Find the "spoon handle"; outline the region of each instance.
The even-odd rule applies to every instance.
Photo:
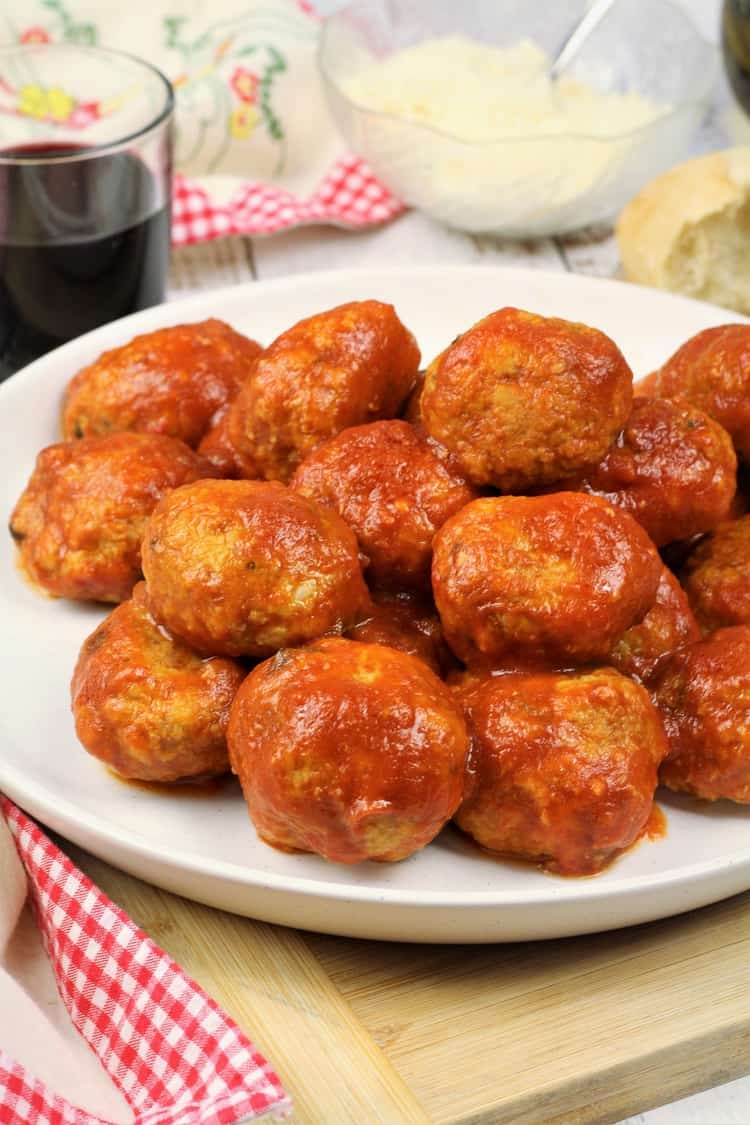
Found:
[[[562,45],[550,68],[550,76],[553,80],[557,79],[574,57],[582,45],[611,8],[615,0],[593,0],[585,15],[573,29]]]

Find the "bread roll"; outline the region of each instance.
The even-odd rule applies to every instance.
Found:
[[[743,313],[750,313],[750,145],[716,152],[687,161],[655,179],[627,204],[617,223],[616,233],[625,277],[630,281],[669,290],[725,306]]]

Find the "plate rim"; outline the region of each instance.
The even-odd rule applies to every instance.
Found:
[[[554,901],[570,906],[603,900],[618,900],[640,892],[672,891],[720,872],[724,873],[750,864],[749,846],[719,860],[709,860],[667,873],[641,874],[623,879],[601,891],[598,880],[609,868],[589,877],[563,878],[536,868],[541,877],[538,891],[510,891],[440,892],[332,883],[315,878],[284,875],[207,858],[197,853],[160,848],[157,853],[160,861],[195,875],[220,878],[248,889],[256,887],[310,897],[397,907],[473,909],[490,907],[511,908],[518,906],[543,907]],[[9,785],[0,760],[0,789],[12,800],[52,829],[86,848],[76,836],[81,828],[141,860],[153,859],[156,847],[137,833],[122,833],[104,821],[85,812],[82,816],[70,802],[51,794],[45,799],[43,786],[36,790],[42,794],[38,801],[34,796],[35,786],[14,785],[11,767]],[[648,846],[648,838],[641,838],[633,847]],[[13,797],[14,790],[23,794],[21,798]],[[356,872],[357,864],[349,869]]]

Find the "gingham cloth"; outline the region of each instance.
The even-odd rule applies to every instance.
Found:
[[[134,1112],[134,1125],[219,1125],[285,1115],[291,1105],[274,1070],[227,1015],[113,903],[11,802],[0,795],[0,812],[4,813],[29,879],[31,897],[61,995],[75,1027],[92,1048]],[[0,1125],[108,1125],[103,1119],[79,1109],[52,1092],[0,1049]]]
[[[355,229],[382,223],[394,217],[404,209],[404,205],[378,181],[367,164],[356,156],[344,156],[337,161],[314,193],[309,198],[301,198],[267,184],[251,183],[244,185],[225,207],[216,204],[198,184],[178,174],[173,185],[172,240],[174,245],[190,245],[230,234],[268,234],[299,224],[330,223]]]

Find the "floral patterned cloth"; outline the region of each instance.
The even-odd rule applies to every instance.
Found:
[[[347,157],[326,105],[314,58],[321,21],[310,0],[133,0],[129,4],[104,6],[99,0],[0,0],[0,39],[6,42],[36,43],[54,41],[115,47],[151,61],[171,79],[177,100],[176,187],[173,234],[175,243],[197,241],[228,233],[263,233],[304,222],[330,221],[347,227],[387,221],[402,207],[375,178],[363,162]],[[0,78],[0,112],[55,122],[80,132],[81,138],[112,106],[73,89],[45,88],[32,82],[13,86]],[[350,186],[342,186],[343,199],[330,187],[341,179],[342,158],[347,175],[367,186],[353,201]],[[247,201],[263,195],[263,207],[253,208]],[[200,197],[198,218],[188,207]]]

